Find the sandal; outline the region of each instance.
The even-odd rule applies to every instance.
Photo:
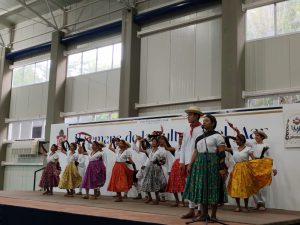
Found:
[[[86,195],[81,198],[85,199],[89,199],[89,195]]]
[[[159,203],[159,201],[157,200],[153,200],[155,201],[151,201],[150,205],[158,205]]]
[[[241,208],[237,208],[233,211],[236,212],[241,212],[242,211]]]

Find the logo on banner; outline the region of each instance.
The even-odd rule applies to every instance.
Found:
[[[285,139],[288,140],[292,141],[295,140],[299,140],[300,138],[300,115],[294,115],[289,118],[286,123],[286,134]]]

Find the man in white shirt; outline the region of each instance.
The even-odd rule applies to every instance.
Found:
[[[199,107],[195,106],[191,106],[186,110],[185,111],[187,114],[187,118],[190,125],[190,129],[186,132],[184,132],[183,137],[183,141],[180,154],[180,166],[181,170],[185,173],[188,165],[190,163],[191,157],[195,147],[195,141],[197,137],[203,134],[203,130],[199,121],[201,116],[203,115]],[[182,216],[183,219],[196,217],[195,216],[195,203],[189,201],[189,209],[188,213]],[[200,205],[198,205],[198,211],[197,215],[200,214]]]

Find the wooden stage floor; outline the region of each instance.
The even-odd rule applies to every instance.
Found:
[[[60,212],[91,216],[111,218],[136,221],[149,222],[160,224],[170,224],[174,225],[185,224],[188,220],[179,219],[181,215],[187,212],[188,209],[183,207],[174,208],[169,206],[174,202],[165,202],[155,206],[146,204],[141,200],[126,199],[124,202],[118,203],[114,202],[112,197],[101,196],[100,199],[94,200],[87,200],[83,199],[79,196],[71,197],[64,197],[62,193],[56,193],[52,196],[43,196],[42,192],[8,191],[0,191],[0,204],[3,205],[16,206]],[[300,212],[292,211],[269,209],[264,212],[251,210],[250,212],[243,212],[239,213],[233,212],[233,207],[225,206],[218,210],[218,219],[231,225],[240,224],[300,224]],[[199,221],[193,224],[201,224]]]

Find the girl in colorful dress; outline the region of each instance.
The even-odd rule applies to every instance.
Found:
[[[148,197],[145,203],[150,203],[151,201],[151,204],[155,205],[159,204],[160,199],[159,194],[160,191],[164,191],[165,189],[166,183],[166,179],[163,172],[162,165],[164,165],[166,160],[166,151],[159,148],[159,142],[156,136],[152,138],[152,144],[151,142],[152,147],[151,149],[143,150],[141,149],[139,150],[145,152],[148,156],[148,158],[145,164],[142,168],[144,171],[145,176],[142,185],[142,191],[147,192]],[[156,199],[154,202],[152,199],[151,192],[155,192]]]
[[[198,137],[195,142],[195,148],[190,163],[187,168],[188,176],[184,192],[184,198],[185,198],[197,204],[201,203],[201,216],[196,220],[204,221],[210,218],[208,214],[208,205],[211,205],[212,211],[211,218],[216,219],[217,205],[224,202],[224,191],[222,187],[222,181],[226,175],[224,157],[225,159],[225,145],[224,138],[217,132],[215,130],[217,123],[216,118],[210,114],[204,116],[203,122],[204,134]]]
[[[116,153],[116,161],[112,170],[112,173],[110,181],[107,190],[112,192],[116,192],[116,197],[115,202],[121,202],[123,201],[121,193],[123,192],[127,193],[129,191],[133,184],[133,168],[132,164],[134,164],[133,160],[132,159],[132,155],[129,149],[132,146],[128,142],[124,140],[120,140],[118,143],[118,147],[113,149],[112,145],[112,141],[111,144],[110,142],[109,149],[115,153]]]
[[[76,188],[81,185],[82,178],[79,173],[77,168],[78,162],[78,156],[75,152],[77,148],[77,144],[73,143],[69,144],[66,140],[66,142],[62,142],[62,153],[66,154],[68,163],[65,169],[61,178],[58,186],[62,189],[66,189],[67,191],[66,197],[73,197]],[[67,152],[67,150],[65,146],[65,143],[67,143],[69,147],[69,152]]]
[[[266,159],[260,162],[260,159],[254,160],[249,161],[249,157],[255,159],[254,152],[253,148],[245,146],[246,140],[245,135],[239,134],[236,137],[237,149],[226,149],[233,152],[233,158],[236,164],[235,164],[230,176],[227,188],[228,194],[232,197],[236,199],[237,207],[234,212],[241,212],[242,210],[240,204],[240,198],[244,198],[246,212],[248,209],[248,198],[256,193],[262,188],[267,185],[271,183],[272,163],[272,159]]]
[[[264,157],[270,158],[270,152],[268,144],[263,141],[268,138],[267,134],[263,131],[259,130],[255,130],[254,133],[255,138],[253,142],[247,141],[246,142],[246,146],[248,146],[252,148],[254,153],[253,153],[255,158],[257,159],[261,159],[266,158]],[[262,211],[266,210],[266,205],[265,207],[268,188],[267,186],[258,191],[253,197],[256,205],[256,210],[262,210]],[[274,165],[274,160],[273,163],[273,167],[272,172],[273,170],[273,175],[276,176],[277,172]]]
[[[100,194],[98,189],[104,185],[106,180],[106,168],[104,163],[105,159],[105,154],[103,150],[104,146],[106,145],[102,142],[93,141],[92,144],[92,150],[90,154],[89,155],[89,163],[83,179],[82,188],[86,188],[86,195],[82,198],[87,199],[96,199]],[[94,189],[94,194],[93,196],[89,196],[89,189]]]
[[[177,132],[177,133],[179,136],[178,145],[175,152],[175,160],[172,166],[170,175],[169,176],[168,183],[165,191],[171,193],[173,193],[175,198],[176,202],[172,207],[178,207],[179,203],[179,198],[178,193],[183,193],[186,181],[186,177],[181,171],[179,162],[180,158],[180,154],[183,136],[183,133],[181,133]],[[182,203],[184,207],[185,205],[184,200],[182,197]]]
[[[50,153],[46,154],[45,152],[44,155],[47,155],[47,165],[42,174],[42,176],[39,185],[40,187],[45,189],[46,191],[42,194],[45,195],[53,195],[53,187],[57,187],[59,183],[60,166],[59,165],[59,157],[57,153],[58,146],[55,144],[54,144],[51,146]]]
[[[168,140],[164,135],[163,133],[159,136],[159,148],[166,153],[166,158],[165,162],[162,166],[166,180],[168,180],[169,176],[170,172],[171,174],[171,169],[174,162],[174,160],[175,148],[171,146]],[[165,202],[166,201],[165,196],[165,190],[163,190],[160,194],[160,200],[161,202]],[[163,127],[162,126],[162,130],[163,132]]]

